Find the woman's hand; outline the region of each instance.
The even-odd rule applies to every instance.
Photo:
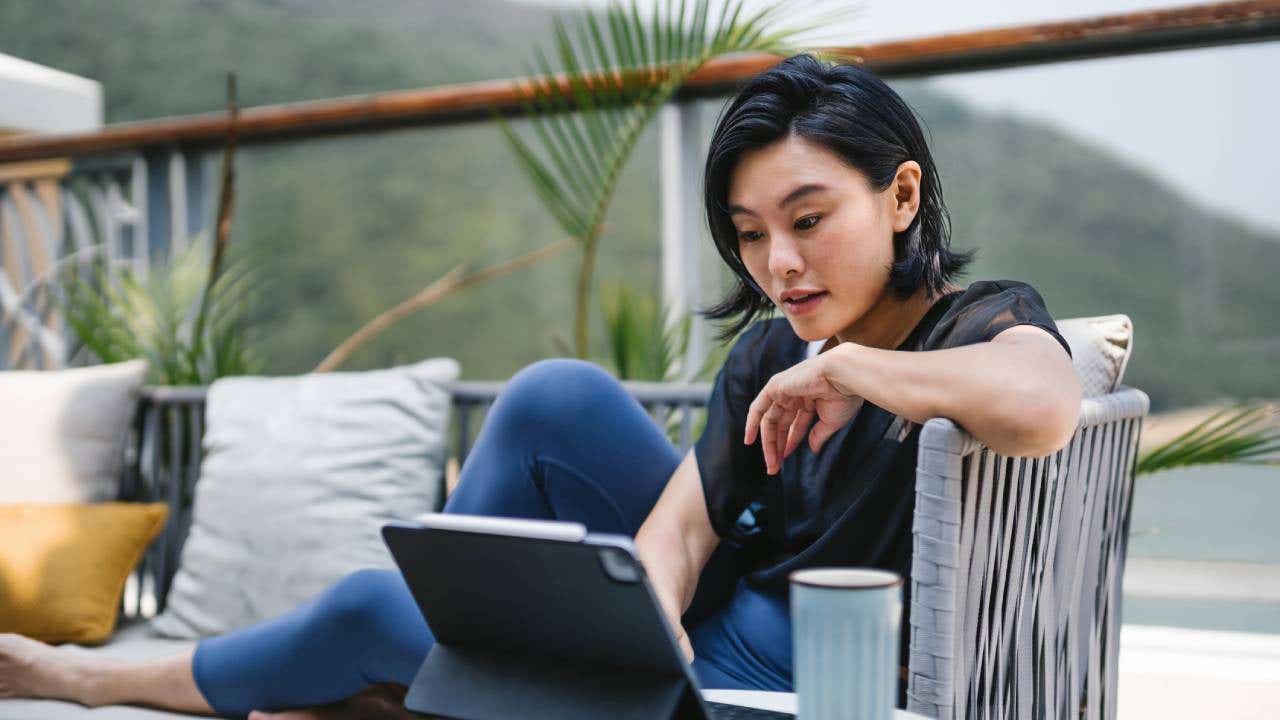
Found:
[[[686,660],[692,663],[694,650],[682,624],[682,614],[691,602],[703,569],[720,541],[710,522],[694,450],[689,450],[671,477],[654,507],[636,534],[635,547],[673,634]]]
[[[687,633],[683,627],[681,613],[678,609],[678,604],[663,587],[654,585],[654,590],[661,608],[672,628],[675,638],[687,661],[691,663],[694,657],[694,651]]]
[[[685,657],[686,662],[690,663],[694,660],[695,654],[688,636],[682,624],[678,620],[675,624],[676,639]]]
[[[768,474],[777,474],[783,459],[796,450],[807,431],[810,449],[817,452],[828,439],[853,418],[864,401],[849,390],[832,382],[829,370],[842,356],[838,346],[774,375],[751,403],[746,421],[744,444],[750,444],[760,437]]]

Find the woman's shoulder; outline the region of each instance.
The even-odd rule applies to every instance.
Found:
[[[983,279],[973,281],[960,291],[960,295],[953,307],[961,307],[961,301],[974,302],[1000,294],[1015,295],[1024,295],[1038,299],[1043,305],[1043,299],[1035,288],[1030,284],[1024,281],[1011,279]]]
[[[952,293],[955,297],[933,328],[925,344],[927,349],[939,349],[986,341],[1012,326],[1026,324],[1040,327],[1058,337],[1056,325],[1043,297],[1032,285],[1024,281],[1009,279],[985,279],[973,281],[963,289]]]
[[[1024,281],[1011,279],[983,279],[973,281],[965,287],[950,293],[955,296],[941,319],[975,312],[983,309],[1006,308],[1012,305],[1019,305],[1035,307],[1047,311],[1046,303],[1040,293],[1030,284]]]

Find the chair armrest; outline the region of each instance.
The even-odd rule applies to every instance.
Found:
[[[934,717],[968,716],[1019,717],[1032,714],[1032,707],[1047,706],[1046,717],[1069,716],[1071,707],[1107,705],[1113,718],[1120,595],[1138,436],[1150,403],[1145,393],[1127,386],[1107,395],[1082,400],[1077,430],[1065,448],[1042,458],[1008,458],[992,452],[948,418],[929,419],[920,432],[916,475],[911,588],[908,710]]]

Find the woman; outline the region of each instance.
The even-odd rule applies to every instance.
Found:
[[[577,520],[593,530],[634,533],[638,552],[681,645],[704,688],[792,689],[787,575],[797,568],[818,565],[876,566],[909,575],[914,468],[920,423],[936,415],[952,418],[992,449],[1007,455],[1044,456],[1067,444],[1076,424],[1081,391],[1066,346],[1036,290],[1016,281],[951,284],[970,257],[949,250],[949,228],[936,168],[912,111],[887,85],[861,67],[831,66],[801,54],[750,81],[726,108],[711,141],[705,176],[706,209],[714,243],[740,282],[727,299],[707,313],[739,336],[715,382],[704,433],[683,460],[617,382],[589,364],[563,360],[541,362],[516,374],[487,419],[445,512]],[[11,635],[0,639],[0,694],[69,698],[90,705],[129,702],[203,713],[260,717],[317,717],[334,709],[312,707],[354,696],[366,706],[398,707],[376,688],[407,685],[433,641],[398,572],[368,569],[344,578],[311,601],[280,618],[200,643],[192,653],[148,664],[106,665]],[[753,322],[772,307],[784,317]]]

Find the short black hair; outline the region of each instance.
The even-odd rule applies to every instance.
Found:
[[[950,250],[950,220],[943,198],[938,173],[916,116],[904,100],[874,73],[858,65],[828,63],[806,53],[793,56],[751,79],[724,108],[711,139],[704,174],[705,207],[711,234],[718,252],[740,281],[721,302],[702,311],[707,318],[727,321],[721,332],[721,340],[735,336],[760,314],[769,312],[772,304],[750,276],[739,255],[737,235],[726,206],[730,177],[743,153],[769,145],[792,134],[830,150],[867,177],[875,192],[889,187],[901,163],[912,159],[921,166],[921,201],[916,215],[908,229],[895,235],[890,285],[899,298],[907,299],[924,284],[932,295],[941,293],[949,279],[961,273],[974,254]]]

